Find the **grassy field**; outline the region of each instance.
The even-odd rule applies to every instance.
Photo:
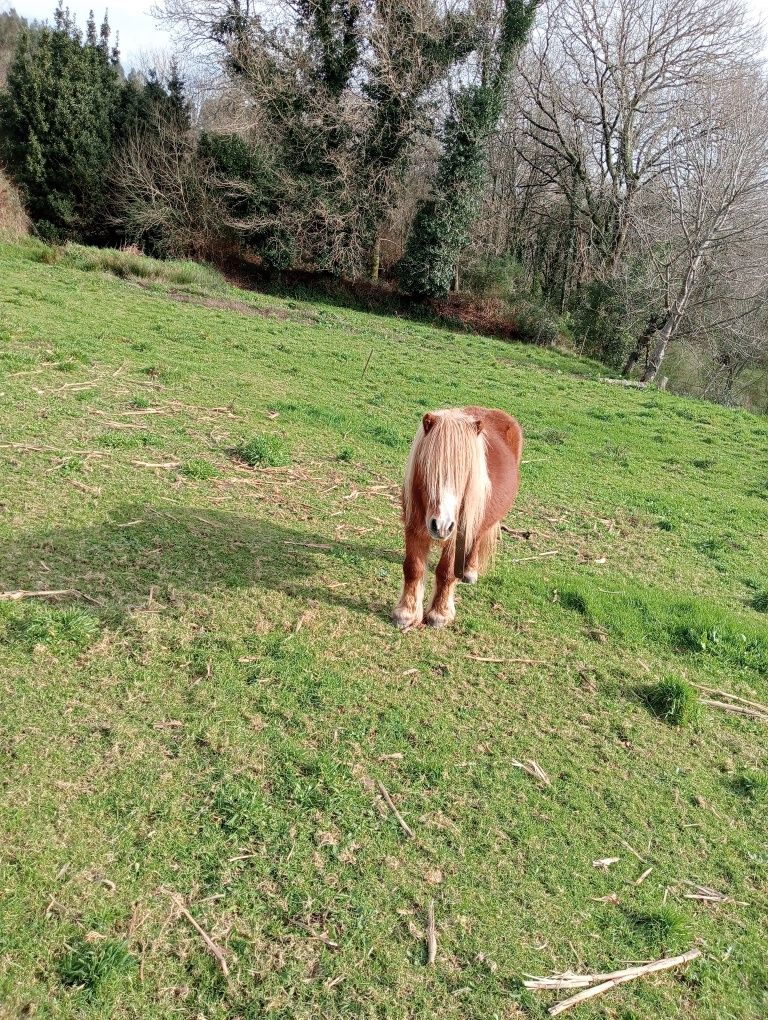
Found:
[[[698,946],[703,956],[687,968],[626,984],[576,1011],[579,1018],[763,1020],[768,1013],[765,925],[768,906],[768,756],[765,723],[692,703],[684,725],[674,725],[652,685],[690,694],[682,680],[768,703],[768,421],[701,403],[603,384],[598,366],[558,353],[446,332],[410,321],[231,290],[208,271],[72,249],[59,254],[31,242],[0,248],[0,585],[3,591],[69,589],[70,595],[0,603],[0,1016],[88,1018],[537,1018],[566,993],[534,993],[521,986],[525,974],[610,970]],[[521,495],[494,569],[476,588],[461,588],[455,628],[399,634],[387,620],[401,583],[397,489],[410,439],[425,409],[472,403],[503,407],[518,416],[527,438]],[[433,900],[438,942],[436,966],[426,966],[425,928]],[[408,839],[379,792],[382,782],[415,834]],[[226,976],[182,906],[225,954]],[[688,883],[714,888],[725,901],[699,901]],[[538,762],[549,786],[514,763]]]

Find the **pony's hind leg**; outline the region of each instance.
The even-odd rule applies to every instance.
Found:
[[[444,547],[436,571],[436,586],[431,606],[425,618],[427,625],[437,628],[443,627],[453,622],[456,614],[454,595],[457,580],[454,567],[454,563],[456,554],[455,543],[448,542]]]
[[[427,534],[405,530],[406,555],[403,565],[404,582],[400,599],[392,613],[392,620],[399,629],[407,629],[421,623],[423,614],[424,578],[429,550],[430,540]]]
[[[469,584],[477,583],[480,573],[487,563],[494,555],[500,535],[500,526],[496,523],[480,534],[473,543],[464,560],[462,575],[462,582]]]

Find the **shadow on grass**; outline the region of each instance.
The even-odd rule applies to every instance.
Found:
[[[271,590],[347,608],[357,613],[387,617],[392,606],[354,594],[361,589],[371,590],[370,568],[378,563],[380,570],[401,564],[401,555],[394,549],[383,549],[373,542],[336,540],[333,536],[291,528],[276,521],[219,511],[131,503],[112,510],[110,519],[87,527],[56,527],[24,534],[0,550],[0,589],[5,590],[74,589],[95,600],[103,615],[115,621],[147,603],[150,590],[157,601],[172,605],[185,596],[229,589]],[[392,581],[392,591],[378,593],[395,602],[397,582]]]

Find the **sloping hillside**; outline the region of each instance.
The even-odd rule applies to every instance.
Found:
[[[0,167],[0,241],[17,241],[29,232],[29,220],[25,211],[18,192]]]
[[[441,331],[409,321],[233,291],[206,270],[78,249],[59,253],[30,244],[0,247],[0,582],[3,591],[66,591],[62,596],[0,602],[0,1012],[75,1018],[540,1017],[563,994],[524,990],[521,976],[576,970],[607,971],[697,946],[703,956],[690,967],[625,985],[579,1009],[578,1017],[763,1019],[768,1009],[763,927],[768,899],[766,724],[710,705],[680,727],[658,716],[648,702],[648,686],[670,677],[768,704],[768,422],[662,393],[606,386],[596,365],[551,352]],[[503,407],[518,416],[527,437],[522,493],[494,569],[475,589],[462,588],[456,627],[399,634],[387,620],[401,583],[397,488],[410,439],[425,409],[469,403]],[[426,967],[425,930],[430,900],[436,905],[437,961]],[[382,783],[415,835],[408,839],[379,791]],[[722,903],[693,898],[697,885],[722,893]],[[517,765],[537,762],[549,784]]]

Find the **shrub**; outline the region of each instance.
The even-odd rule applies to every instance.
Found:
[[[100,621],[89,611],[77,607],[62,609],[47,606],[31,604],[21,608],[13,607],[5,612],[5,641],[30,649],[39,644],[68,647],[77,650],[87,647],[97,638],[100,632]]]
[[[508,299],[515,295],[520,285],[523,271],[519,262],[511,257],[492,257],[487,256],[474,260],[463,272],[462,279],[464,288],[475,295]]]
[[[195,459],[182,465],[181,472],[186,477],[198,480],[207,480],[217,476],[218,474],[216,467],[209,462],[202,459]]]
[[[560,335],[558,327],[555,321],[545,308],[532,302],[521,302],[514,308],[514,316],[517,330],[522,340],[542,346],[553,346],[558,342]]]

